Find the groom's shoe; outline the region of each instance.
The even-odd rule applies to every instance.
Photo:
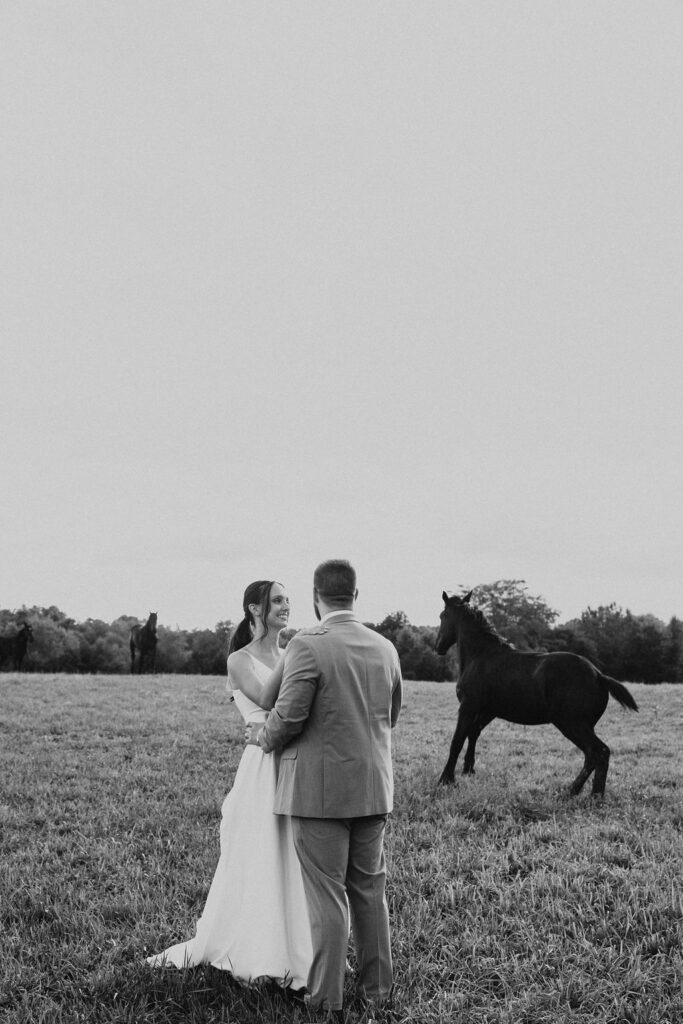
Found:
[[[308,1009],[314,1020],[322,1022],[331,1022],[331,1024],[344,1024],[345,1016],[342,1009],[327,1009],[320,1005],[315,1006],[311,1004],[311,996],[307,993],[304,997],[304,1003]]]
[[[331,1010],[320,1007],[313,1007],[311,1004],[311,997],[305,987],[297,990],[291,989],[287,990],[289,997],[297,1004],[305,1006],[311,1016],[309,1019],[324,1022],[331,1022],[343,1024],[345,1017],[342,1010]]]
[[[357,1003],[369,1024],[393,1024],[398,1021],[398,1015],[395,1009],[392,997],[379,1002],[362,995],[357,998]]]

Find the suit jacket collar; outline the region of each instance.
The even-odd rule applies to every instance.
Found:
[[[331,613],[331,618],[325,618],[321,621],[321,625],[327,628],[337,623],[342,623],[352,621],[359,621],[359,620],[353,609],[345,609],[338,612]]]

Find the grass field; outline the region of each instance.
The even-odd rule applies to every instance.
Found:
[[[683,1020],[683,769],[679,755],[683,730],[683,686],[630,687],[641,708],[639,715],[623,711],[611,700],[597,731],[613,750],[605,801],[595,804],[588,795],[570,801],[563,792],[581,765],[581,755],[551,727],[523,728],[496,721],[481,735],[476,775],[437,792],[435,783],[446,756],[456,712],[455,689],[449,684],[406,683],[405,709],[395,734],[396,807],[388,831],[389,894],[396,973],[397,1021],[528,1024],[573,1023],[680,1024]],[[309,1014],[269,987],[244,989],[213,968],[155,973],[142,962],[145,955],[192,935],[217,861],[220,806],[242,752],[242,726],[224,696],[224,680],[213,677],[87,677],[4,674],[0,676],[0,1022],[66,1024],[79,1021],[161,1024],[305,1022]],[[352,1009],[348,1021],[364,1020]]]

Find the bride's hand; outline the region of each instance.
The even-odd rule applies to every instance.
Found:
[[[248,723],[245,727],[245,740],[248,745],[259,745],[258,740],[258,733],[261,727],[261,724]]]

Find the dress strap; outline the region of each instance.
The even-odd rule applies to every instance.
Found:
[[[245,652],[249,655],[254,665],[256,670],[261,672],[270,675],[273,670],[263,662],[256,658],[254,654],[250,651],[245,648]]]

